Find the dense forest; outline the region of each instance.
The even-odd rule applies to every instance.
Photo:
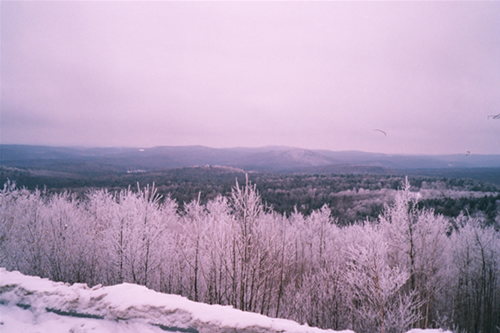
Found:
[[[307,216],[327,204],[339,225],[348,225],[360,220],[376,220],[383,211],[385,204],[393,200],[405,177],[404,175],[374,174],[361,173],[357,174],[321,173],[316,174],[300,173],[272,173],[250,172],[247,177],[256,185],[264,205],[271,208],[274,212],[290,216],[295,210]],[[209,166],[189,167],[150,172],[142,170],[131,170],[127,173],[107,172],[90,172],[86,174],[70,175],[52,171],[4,167],[0,167],[0,184],[13,179],[19,187],[25,187],[32,190],[45,188],[53,194],[68,191],[84,196],[90,188],[105,188],[112,192],[128,189],[131,184],[134,188],[139,184],[154,184],[158,194],[164,198],[168,196],[177,202],[179,212],[183,212],[184,204],[199,199],[202,205],[220,195],[229,197],[236,181],[243,181],[247,175],[243,170],[229,167]],[[449,218],[456,218],[461,212],[475,217],[484,217],[485,223],[499,227],[494,220],[500,212],[500,185],[486,181],[463,178],[437,177],[415,175],[407,177],[412,185],[412,191],[420,193],[419,208],[431,208]]]
[[[427,207],[430,201],[421,200],[437,189],[423,181],[413,190],[408,180],[391,183],[395,189],[388,189],[367,177],[363,186],[340,188],[337,192],[395,191],[391,200],[384,201],[376,219],[360,219],[353,223],[339,223],[328,204],[305,215],[298,206],[289,214],[279,212],[263,201],[263,192],[279,192],[277,186],[271,191],[262,191],[247,179],[243,186],[232,186],[229,194],[202,199],[199,191],[196,199],[184,203],[182,209],[172,196],[163,196],[152,186],[113,190],[93,188],[83,192],[53,191],[17,187],[8,181],[0,194],[0,265],[12,270],[65,282],[109,285],[125,282],[140,284],[161,292],[180,294],[199,302],[229,305],[239,309],[293,320],[322,328],[351,329],[357,332],[403,332],[413,327],[427,328],[434,327],[448,328],[456,332],[497,332],[500,322],[500,232],[494,228],[500,224],[499,214],[480,214],[472,215],[467,209],[453,217],[446,217]],[[482,204],[482,191],[476,204],[466,203],[470,209]],[[450,190],[450,182],[443,182],[443,191]],[[319,191],[313,184],[309,192]],[[394,178],[388,177],[387,182],[395,182]],[[437,203],[449,207],[448,202]],[[305,182],[300,188],[308,188]]]

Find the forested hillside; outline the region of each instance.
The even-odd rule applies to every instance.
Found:
[[[177,201],[168,196],[161,198],[153,186],[116,191],[93,189],[79,195],[67,192],[55,193],[17,188],[8,182],[0,194],[0,265],[8,269],[61,281],[109,285],[125,282],[140,284],[161,292],[174,293],[205,303],[231,305],[238,309],[294,320],[323,328],[351,329],[357,332],[403,332],[413,327],[442,327],[458,331],[494,333],[500,324],[500,232],[486,222],[484,216],[459,215],[451,220],[417,203],[426,191],[412,191],[408,181],[402,183],[376,220],[341,226],[327,205],[306,215],[298,211],[288,215],[279,213],[264,205],[256,187],[247,181],[246,185],[233,187],[229,196],[218,196],[203,203],[197,199],[189,202],[179,211]]]
[[[248,174],[249,179],[256,185],[265,206],[272,207],[273,211],[289,216],[296,210],[306,216],[327,204],[339,224],[351,224],[359,220],[375,220],[383,210],[385,203],[392,201],[405,176],[399,174],[389,175],[384,174],[322,173],[315,174],[301,173],[262,173],[254,172]],[[93,173],[78,176],[28,169],[0,167],[0,182],[15,181],[18,187],[25,187],[32,190],[46,188],[48,192],[57,193],[68,191],[83,196],[90,188],[105,188],[112,192],[149,184],[155,184],[158,194],[164,197],[169,196],[177,201],[179,213],[183,210],[184,204],[199,199],[201,204],[205,204],[219,195],[230,196],[236,181],[242,181],[246,178],[243,170],[230,167],[214,166],[200,166],[189,168],[179,168],[154,172],[147,172],[143,170],[134,170],[127,173]],[[454,218],[462,213],[485,218],[485,224],[494,225],[496,217],[500,212],[500,186],[491,182],[465,178],[434,177],[428,176],[409,176],[413,191],[420,192],[419,207],[431,208],[447,217]]]

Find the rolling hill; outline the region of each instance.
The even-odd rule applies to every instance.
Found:
[[[148,148],[93,148],[14,145],[0,145],[0,166],[56,172],[83,174],[114,172],[125,172],[133,170],[152,171],[195,166],[213,165],[238,168],[246,171],[269,172],[297,172],[316,173],[320,172],[389,173],[394,170],[414,171],[419,170],[452,170],[475,168],[500,168],[500,155],[394,155],[353,151],[344,151],[310,150],[291,147],[273,146],[257,148],[213,148],[201,146],[164,146]]]

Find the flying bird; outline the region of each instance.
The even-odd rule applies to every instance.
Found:
[[[470,151],[467,151],[466,154],[466,156],[470,155]]]
[[[496,115],[490,115],[489,114],[488,119],[491,117],[493,119],[500,119],[500,113]]]
[[[377,131],[382,133],[386,136],[387,136],[386,132],[379,129],[375,129],[374,131]]]

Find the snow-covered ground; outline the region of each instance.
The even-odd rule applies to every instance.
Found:
[[[36,277],[27,276],[0,268],[0,331],[4,333],[19,332],[41,333],[46,332],[54,333],[117,332],[185,332],[189,333],[222,332],[275,332],[306,333],[335,332],[311,327],[288,320],[272,318],[253,313],[239,311],[229,306],[211,305],[193,302],[181,296],[158,293],[141,286],[126,283],[107,287],[98,286],[91,288],[83,284],[70,285]],[[425,333],[442,332],[437,330],[426,330]],[[422,330],[412,330],[411,333],[420,333]],[[347,333],[352,331],[342,331]]]
[[[107,287],[98,286],[91,288],[83,284],[72,285],[54,282],[37,277],[25,276],[18,272],[9,272],[0,268],[0,295],[1,331],[6,333],[11,332],[48,332],[52,333],[65,332],[160,332],[164,331],[177,332],[308,332],[334,332],[305,326],[292,321],[267,317],[259,314],[240,311],[228,306],[210,305],[191,301],[181,296],[158,293],[141,286],[126,283]]]

